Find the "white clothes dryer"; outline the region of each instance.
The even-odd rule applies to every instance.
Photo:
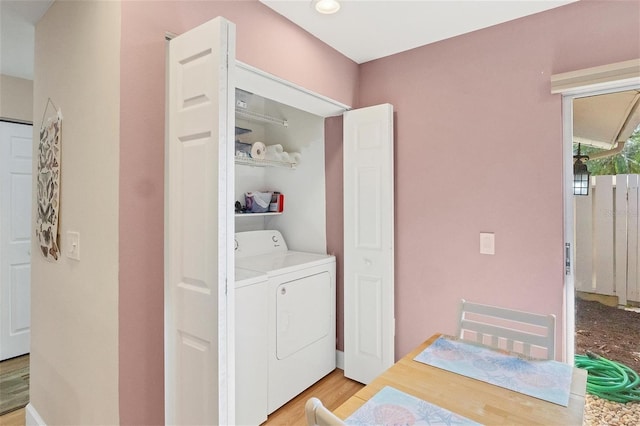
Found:
[[[268,314],[268,412],[271,413],[336,368],[335,270],[335,256],[288,250],[286,243],[280,232],[275,230],[236,232],[236,267],[266,273],[269,279],[266,303]]]

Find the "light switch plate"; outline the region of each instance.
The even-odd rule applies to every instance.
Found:
[[[480,235],[480,253],[482,254],[495,255],[495,234],[491,233],[481,232]]]
[[[68,243],[67,252],[67,257],[76,260],[80,261],[80,237],[79,232],[69,231],[67,234],[67,245]]]

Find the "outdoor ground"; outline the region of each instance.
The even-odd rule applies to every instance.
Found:
[[[636,371],[640,373],[640,312],[628,311],[614,307],[610,307],[595,301],[585,301],[576,297],[576,354],[584,354],[588,350],[606,358],[626,365]]]

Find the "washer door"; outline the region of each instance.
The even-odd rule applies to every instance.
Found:
[[[300,350],[327,336],[330,332],[331,309],[330,305],[331,297],[331,276],[327,271],[317,274],[280,284],[276,289],[276,355],[279,360],[285,359]]]

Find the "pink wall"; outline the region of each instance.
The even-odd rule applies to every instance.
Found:
[[[120,416],[122,424],[160,424],[164,423],[163,382],[163,208],[165,77],[165,31],[181,33],[216,16],[223,16],[237,24],[237,59],[346,104],[354,104],[358,68],[356,64],[256,1],[126,1],[122,4],[121,64],[120,225],[119,237],[120,259],[119,311],[120,371]]]
[[[221,14],[237,24],[237,59],[352,106],[357,94],[361,106],[390,102],[396,106],[396,274],[397,358],[434,332],[454,333],[455,311],[460,297],[561,315],[563,277],[562,252],[562,133],[560,97],[548,94],[550,74],[640,57],[637,23],[640,18],[638,2],[582,2],[358,66],[255,1],[203,2],[122,2],[120,196],[120,415],[122,424],[163,424],[163,255],[164,31],[179,33]],[[341,188],[341,136],[339,120],[327,121],[327,183],[329,190]],[[478,254],[480,231],[496,232],[496,256]],[[341,254],[341,223],[329,221],[328,244],[329,251]],[[341,212],[341,196],[327,201],[327,212]],[[338,299],[339,344],[342,348],[342,300]]]
[[[361,65],[359,107],[388,102],[396,106],[396,357],[400,357],[435,332],[455,333],[457,306],[460,298],[540,312],[555,313],[562,329],[563,271],[563,220],[561,96],[550,94],[550,75],[640,57],[640,2],[596,2],[584,1]],[[479,232],[495,232],[496,255],[479,255]]]
[[[327,252],[336,256],[336,329],[337,349],[343,351],[344,347],[344,286],[343,281],[344,267],[342,262],[344,250],[343,194],[343,116],[325,118],[325,176],[328,196],[326,202],[326,218]]]

